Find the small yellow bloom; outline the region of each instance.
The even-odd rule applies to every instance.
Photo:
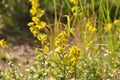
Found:
[[[67,61],[63,60],[61,62],[63,65],[67,63],[65,62]]]
[[[40,54],[36,56],[36,59],[39,60],[41,59],[41,55]]]
[[[64,54],[63,58],[66,59],[67,58],[67,54]]]
[[[34,23],[37,24],[39,23],[39,19],[36,17],[32,17],[32,21],[36,22]]]
[[[26,25],[31,26],[35,25],[34,24],[34,22],[30,22]]]
[[[48,46],[44,46],[43,50],[44,48],[44,53],[50,52],[49,51],[49,50]]]
[[[73,62],[77,60],[77,59],[78,58],[74,57],[70,60]]]
[[[37,11],[38,15],[37,13],[36,17],[40,17],[39,18],[44,15],[45,11],[40,9],[38,9]]]
[[[30,31],[32,32],[35,37],[39,34],[39,30],[35,27],[30,27]]]
[[[91,22],[87,22],[86,26],[87,28],[93,24]]]
[[[35,15],[37,12],[36,8],[32,8],[31,10],[30,8],[30,13],[33,15]]]
[[[120,22],[120,20],[114,20],[114,22],[112,22],[116,25],[118,25]]]
[[[35,25],[36,28],[40,30],[43,28],[41,25]]]
[[[106,31],[110,31],[112,27],[112,24],[110,23],[106,23],[108,24],[105,24],[104,28]]]
[[[36,9],[40,7],[38,6],[40,6],[38,2],[32,2],[32,8],[36,8]]]
[[[82,17],[83,17],[83,12],[79,12],[79,16]]]
[[[72,46],[70,49],[70,54],[74,56],[81,54],[80,53],[80,48],[79,48],[76,46]]]
[[[42,21],[41,20],[40,25],[44,28],[46,26],[46,22]]]
[[[40,30],[44,28],[45,28],[46,24],[44,21],[40,21],[42,22],[37,23],[35,27],[39,29]]]
[[[91,29],[91,32],[95,32],[97,29],[95,27]]]
[[[76,7],[72,7],[71,10],[72,12],[76,12]]]
[[[61,53],[63,50],[64,49],[60,46],[58,46],[55,50],[56,53]]]
[[[47,39],[47,35],[43,34],[44,33],[39,33],[37,36],[37,38],[38,40],[43,42],[44,43],[45,43]]]
[[[1,47],[6,48],[7,46],[6,41],[5,43],[4,39],[1,39],[0,42],[0,46],[3,46]]]
[[[93,33],[94,32],[97,30],[92,24],[90,21],[88,23],[87,21],[86,27],[88,31]]]

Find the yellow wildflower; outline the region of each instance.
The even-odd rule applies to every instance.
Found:
[[[64,54],[63,58],[66,59],[67,58],[67,54]]]
[[[36,8],[32,8],[34,9],[30,9],[30,13],[33,15],[35,15],[37,11]]]
[[[66,45],[64,45],[68,40],[67,41],[68,34],[64,31],[62,31],[57,37],[55,40],[55,46],[60,46],[64,47]]]
[[[87,22],[86,26],[87,28],[93,24],[91,22]]]
[[[40,30],[44,28],[40,25],[38,24],[34,26],[36,27],[36,28]]]
[[[97,30],[92,24],[90,21],[88,23],[87,21],[86,27],[88,31],[93,33],[94,32]]]
[[[77,57],[74,57],[70,60],[73,61],[77,61]]]
[[[44,46],[43,50],[44,48],[44,53],[50,52],[49,51],[49,47],[48,46]]]
[[[44,28],[45,28],[46,24],[44,21],[42,21],[40,22],[34,26],[36,29],[41,30]]]
[[[45,43],[47,39],[47,35],[43,34],[44,33],[40,33],[37,35],[37,39],[43,43]]]
[[[36,14],[36,17],[40,17],[39,18],[44,15],[45,11],[40,9],[38,9],[37,12],[39,14]]]
[[[80,48],[77,47],[77,46],[73,46],[70,48],[70,52],[71,60],[70,62],[72,63],[72,67],[73,65],[74,67],[77,62],[79,58],[80,52]]]
[[[41,56],[40,54],[35,57],[37,58],[35,59],[40,60]]]
[[[41,20],[40,25],[44,28],[46,26],[46,22],[42,21]]]
[[[66,64],[66,61],[64,59],[60,62],[64,65]]]
[[[83,17],[83,12],[79,12],[79,16],[82,17]]]
[[[60,46],[58,46],[55,50],[56,53],[60,53],[63,52],[64,49]]]
[[[104,28],[106,31],[110,31],[112,27],[112,24],[110,23],[106,23],[108,24],[105,24]]]
[[[72,7],[71,10],[72,12],[76,12],[76,8],[78,7]]]
[[[80,53],[80,49],[76,46],[72,46],[70,49],[70,54],[76,56],[74,55],[79,55]]]
[[[72,63],[72,67],[73,65],[74,67],[79,59],[79,57],[77,56],[72,56],[71,61],[70,62]]]
[[[39,30],[35,27],[30,27],[30,31],[32,32],[35,37],[39,34]]]
[[[30,30],[33,34],[36,38],[37,36],[37,39],[41,41],[43,44],[47,39],[47,35],[46,35],[40,31],[46,26],[46,23],[44,21],[40,21],[40,17],[44,14],[44,10],[40,9],[40,7],[39,0],[28,0],[31,2],[32,8],[31,7],[30,12],[32,15],[32,20],[33,22],[28,23],[28,26],[30,26]],[[44,42],[44,40],[45,40],[45,41]]]
[[[38,17],[32,17],[32,21],[36,24],[40,23],[39,22],[39,21]]]
[[[114,20],[114,22],[112,22],[116,25],[118,25],[120,22],[120,20]]]
[[[35,25],[34,24],[34,22],[30,22],[26,25],[31,26]]]
[[[37,14],[37,9],[38,9],[40,5],[39,4],[39,0],[29,0],[31,3],[32,4],[32,8],[30,9],[30,13],[33,15]]]
[[[40,6],[38,2],[33,1],[31,4],[32,4],[32,8],[36,8],[36,9]]]
[[[95,27],[91,29],[90,32],[95,32],[97,29]]]
[[[7,46],[6,41],[5,43],[4,39],[1,39],[0,42],[0,46],[3,46],[1,47],[6,48]]]

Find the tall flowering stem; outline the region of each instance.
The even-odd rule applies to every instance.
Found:
[[[41,41],[42,47],[43,45],[46,41],[47,39],[47,35],[41,32],[46,26],[46,22],[40,20],[40,19],[44,13],[45,11],[40,8],[39,0],[28,0],[31,2],[32,8],[31,7],[30,12],[32,16],[32,22],[30,22],[29,21],[28,26],[30,26],[30,30],[33,34],[36,38],[37,37],[38,40]]]
[[[75,67],[74,68],[74,70],[75,80],[77,79],[76,75],[78,74],[76,74],[77,70],[76,72],[77,68],[76,70],[77,64],[78,59],[79,61],[80,52],[80,48],[76,46],[72,46],[69,50],[70,50],[71,61],[69,62],[71,62],[71,66]]]
[[[68,55],[66,51],[66,45],[68,41],[68,33],[64,31],[63,31],[56,37],[55,41],[55,45],[56,47],[55,54],[56,52],[59,56],[61,63],[64,67],[64,74],[63,74],[65,78],[66,74],[66,69],[67,59],[67,55]]]
[[[34,37],[36,37],[41,43],[41,48],[40,49],[38,48],[37,47],[35,51],[37,51],[35,52],[40,54],[37,54],[36,58],[37,60],[41,60],[41,58],[43,62],[41,63],[43,68],[44,68],[45,71],[46,67],[46,64],[45,66],[46,57],[45,59],[46,52],[47,54],[49,49],[47,45],[46,46],[47,39],[47,35],[44,33],[43,32],[44,28],[46,28],[46,22],[42,21],[41,20],[42,15],[43,16],[45,11],[40,8],[39,0],[29,0],[30,4],[31,2],[32,8],[31,6],[30,12],[32,16],[32,22],[29,22],[28,25],[30,27],[30,31],[33,33]],[[43,76],[43,80],[45,80],[45,76]]]

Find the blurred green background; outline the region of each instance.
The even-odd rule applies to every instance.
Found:
[[[27,26],[27,24],[30,20],[29,11],[29,5],[30,5],[28,1],[29,0],[0,0],[0,24],[1,28],[0,32],[1,30],[0,38],[4,38],[9,42],[20,41],[28,39],[26,38],[28,37],[32,34],[29,33],[29,30]]]

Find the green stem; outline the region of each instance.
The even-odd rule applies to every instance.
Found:
[[[46,68],[45,67],[45,56],[43,51],[43,66],[44,72]],[[41,41],[42,50],[44,47],[44,41]],[[43,75],[43,80],[45,80],[45,75]]]
[[[76,71],[76,64],[74,68],[75,70],[75,80],[77,80]]]
[[[54,27],[54,36],[56,36],[57,28],[57,11],[56,4],[56,0],[54,0],[54,12],[55,16],[54,23],[55,24]]]

